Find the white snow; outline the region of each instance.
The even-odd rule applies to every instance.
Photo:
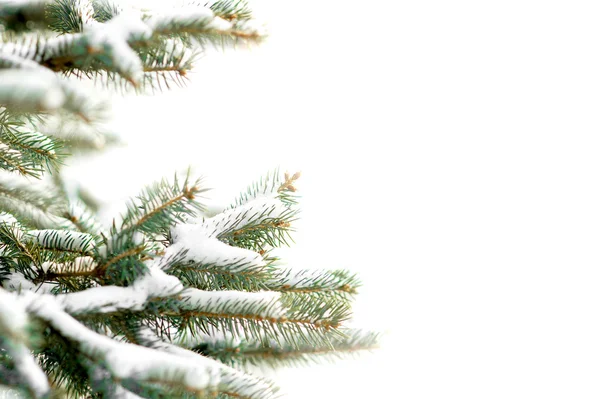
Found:
[[[27,280],[23,274],[19,272],[14,272],[9,275],[7,279],[2,282],[3,287],[8,290],[12,291],[31,290],[35,290],[35,285],[31,281]]]
[[[206,291],[190,288],[188,288],[180,294],[181,298],[187,301],[191,308],[200,310],[201,311],[218,313],[222,312],[230,314],[240,312],[247,314],[256,314],[266,318],[282,318],[286,312],[279,301],[280,293],[268,291],[254,292],[232,291]],[[259,313],[248,313],[253,307],[265,307]]]
[[[58,303],[49,297],[38,297],[30,308],[35,314],[48,322],[65,337],[79,344],[80,350],[89,356],[96,357],[101,356],[111,374],[118,378],[135,378],[139,380],[151,379],[181,382],[192,388],[200,390],[219,384],[218,375],[214,372],[215,364],[200,356],[193,359],[185,358],[135,345],[116,341],[112,339],[89,330],[72,317],[62,311]]]
[[[143,76],[143,65],[137,53],[129,46],[128,41],[141,40],[147,40],[152,34],[152,30],[138,16],[131,13],[122,13],[104,24],[91,24],[86,34],[88,45],[94,52],[103,53],[109,57],[117,70],[124,76],[129,79],[134,83],[139,83]]]
[[[83,252],[91,251],[95,245],[93,238],[90,234],[69,230],[59,230],[48,229],[44,230],[29,230],[27,235],[41,246],[48,248],[68,249]]]
[[[229,22],[219,17],[214,17],[206,26],[207,29],[211,29],[224,32],[229,30],[231,29],[233,25]]]
[[[13,343],[5,347],[12,357],[17,371],[25,380],[29,388],[34,392],[36,396],[41,397],[51,389],[46,375],[34,358],[29,349],[22,343]]]
[[[42,263],[42,269],[46,272],[51,271],[56,273],[72,271],[76,271],[91,270],[97,266],[97,264],[92,256],[82,256],[74,259],[70,262],[64,263],[51,262],[49,261]]]
[[[148,297],[161,297],[174,295],[184,289],[183,284],[175,277],[165,273],[157,267],[149,267],[148,274],[134,282],[133,286],[135,290],[141,291],[146,293]]]
[[[45,293],[50,294],[52,289],[56,286],[51,283],[47,282],[41,283],[37,285],[25,278],[23,274],[19,272],[13,272],[7,276],[7,279],[2,282],[2,286],[7,290],[13,292],[34,291],[32,292]]]
[[[0,103],[10,105],[21,110],[34,112],[41,111],[53,111],[58,109],[65,103],[65,96],[61,89],[57,84],[57,79],[48,79],[48,75],[37,71],[25,70],[11,70],[10,69],[0,71]]]
[[[172,235],[174,243],[168,248],[168,253],[173,254],[181,251],[188,250],[182,259],[205,265],[223,266],[223,267],[235,264],[233,270],[242,270],[250,268],[257,268],[264,267],[266,264],[261,255],[253,251],[247,249],[230,246],[222,242],[215,238],[210,238],[205,235],[205,227],[201,225],[187,224],[179,224],[172,229]]]
[[[268,33],[267,27],[262,23],[258,21],[252,19],[250,20],[244,20],[240,21],[235,24],[235,28],[246,33],[250,34],[254,34],[260,36],[266,36]]]
[[[4,334],[9,335],[19,336],[26,327],[28,322],[28,317],[26,309],[26,304],[15,295],[0,288],[0,328],[2,329]]]
[[[214,365],[214,371],[220,370],[222,380],[232,387],[238,393],[247,397],[252,397],[257,392],[261,390],[269,391],[269,386],[265,382],[227,366],[213,359],[203,357],[203,362]],[[163,341],[147,328],[142,330],[138,333],[141,340],[151,347],[159,350],[192,360],[195,360],[199,355],[191,351],[170,343]]]
[[[167,10],[162,10],[145,21],[148,26],[155,30],[161,31],[164,30],[168,30],[170,25],[177,24],[182,24],[184,25],[203,22],[208,23],[216,17],[210,8],[198,6],[190,6],[188,7],[174,8]]]
[[[123,309],[138,310],[142,310],[149,298],[158,297],[165,297],[174,295],[183,290],[184,287],[176,277],[168,275],[161,270],[155,267],[150,267],[147,274],[135,281],[133,285],[128,287],[108,286],[102,286],[91,288],[77,292],[58,295],[57,299],[65,311],[71,314],[83,313],[92,309],[96,312],[106,313],[113,312]]]
[[[204,229],[206,235],[213,237],[227,231],[237,230],[242,228],[251,223],[255,224],[270,219],[274,219],[281,218],[285,213],[289,212],[289,207],[280,200],[269,196],[262,196],[254,199],[244,204],[234,208],[226,210],[213,217],[204,219],[200,218],[192,219],[187,222],[194,223],[200,226]]]
[[[70,314],[75,314],[84,313],[93,309],[95,312],[110,313],[121,309],[142,310],[147,298],[147,294],[142,290],[136,290],[130,287],[106,286],[101,286],[87,289],[82,291],[60,295],[57,298],[63,306],[64,310]]]
[[[11,214],[6,212],[0,212],[0,224],[3,223],[11,225],[16,223],[18,222],[16,218]]]

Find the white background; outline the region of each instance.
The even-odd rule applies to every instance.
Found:
[[[94,193],[117,204],[145,183],[191,164],[213,189],[213,201],[225,201],[273,166],[302,171],[303,215],[290,263],[304,267],[345,267],[360,271],[365,284],[357,306],[357,324],[390,332],[381,352],[358,359],[312,370],[281,372],[281,383],[291,398],[509,398],[597,398],[600,393],[600,289],[599,285],[600,195],[600,10],[593,1],[415,1],[263,0],[254,3],[270,29],[270,39],[258,48],[208,54],[199,64],[189,87],[149,99],[131,98],[116,100],[116,119],[130,147],[108,152],[104,157],[78,165],[74,173],[85,177]]]

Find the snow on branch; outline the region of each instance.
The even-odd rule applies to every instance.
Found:
[[[28,347],[23,342],[12,342],[8,339],[5,346],[7,353],[13,358],[14,367],[20,378],[25,384],[30,394],[35,398],[44,398],[50,391],[50,385],[47,376],[36,361]]]
[[[4,105],[17,110],[26,112],[55,111],[61,108],[66,100],[65,95],[57,81],[53,76],[33,72],[17,70],[5,70],[0,72],[0,105]]]
[[[143,309],[149,299],[154,298],[170,297],[182,291],[184,287],[176,277],[167,275],[158,268],[150,267],[147,274],[135,281],[132,285],[127,287],[111,286],[100,286],[77,292],[58,295],[57,299],[67,313],[71,314],[110,313],[125,310],[139,311]]]
[[[196,223],[204,229],[205,234],[209,237],[220,237],[243,229],[243,228],[251,225],[256,226],[269,221],[277,221],[283,219],[291,213],[291,209],[277,198],[268,198],[264,197],[255,199],[235,208],[227,210],[211,218],[191,220],[190,223]]]
[[[164,43],[175,40],[183,44],[187,51],[207,41],[218,43],[241,40],[259,40],[264,34],[264,29],[255,25],[245,3],[224,1],[213,4],[214,11],[210,8],[197,5],[144,14],[131,10],[125,12],[107,1],[59,0],[48,5],[47,22],[51,29],[61,33],[58,37],[45,38],[42,34],[32,40],[32,36],[21,38],[16,42],[0,43],[0,68],[33,68],[35,63],[57,72],[71,72],[77,74],[97,75],[108,83],[115,80],[115,73],[138,88],[148,84],[154,88],[163,83],[168,86],[170,82],[181,83],[195,56],[195,52],[191,51],[184,57],[171,55],[167,57],[151,52],[159,49]],[[55,102],[34,109],[43,110],[50,107],[59,108],[62,102],[53,94]]]
[[[28,234],[35,243],[44,248],[49,249],[53,249],[71,252],[87,254],[91,253],[95,245],[93,235],[66,230],[54,230],[48,229],[46,230],[32,230],[28,231]]]
[[[63,148],[56,140],[36,131],[28,131],[20,126],[0,128],[0,168],[11,171],[15,171],[23,175],[27,175],[35,177],[39,177],[49,169],[57,167],[64,154],[58,152]],[[0,111],[0,119],[2,112]]]
[[[46,13],[49,26],[52,30],[62,33],[69,33],[80,32],[98,22],[94,21],[95,10],[91,0],[55,0],[48,5],[46,9]]]
[[[0,288],[0,330],[2,330],[3,335],[17,339],[21,336],[29,321],[29,318],[26,311],[26,305],[15,296]]]
[[[0,104],[15,111],[24,112],[57,112],[63,109],[70,111],[80,116],[87,121],[101,118],[107,110],[107,104],[103,96],[92,96],[90,91],[71,81],[60,78],[47,69],[30,69],[28,64],[22,69],[16,69],[0,70]],[[0,47],[0,57],[2,51]]]
[[[50,187],[43,184],[34,184],[26,178],[12,173],[0,170],[0,207],[4,210],[40,228],[54,228],[64,226],[66,220],[58,216],[64,204],[56,201],[56,197]]]
[[[296,366],[307,366],[341,358],[349,354],[376,349],[378,342],[378,334],[356,330],[344,330],[343,335],[335,334],[330,334],[328,343],[320,345],[308,345],[297,339],[300,343],[296,345],[292,345],[275,341],[262,342],[227,338],[203,340],[199,342],[193,342],[194,347],[189,348],[193,351],[218,360],[225,364],[233,366],[241,366],[252,365],[256,366],[267,365],[272,367],[283,366],[289,367]]]
[[[0,328],[21,334],[26,326],[30,317],[41,319],[50,325],[56,333],[74,343],[80,352],[91,361],[102,365],[112,378],[122,381],[130,379],[143,383],[163,384],[168,387],[179,385],[188,393],[201,394],[207,391],[226,394],[249,399],[265,399],[274,397],[275,390],[271,384],[237,371],[214,360],[164,342],[159,342],[157,337],[151,335],[148,331],[140,330],[140,338],[147,347],[121,342],[91,331],[63,310],[64,305],[59,298],[29,292],[24,295],[17,296],[0,289]],[[21,354],[31,356],[26,348],[20,348],[17,359],[30,382],[30,386],[43,393],[49,389],[43,371],[35,372],[35,364],[20,356]],[[46,385],[41,384],[43,377]]]
[[[150,16],[146,19],[146,23],[152,28],[155,34],[164,35],[185,33],[194,35],[215,33],[213,34],[223,34],[247,38],[259,38],[262,32],[256,30],[246,29],[241,29],[234,23],[217,16],[210,8],[199,6],[188,6],[190,7],[175,8],[171,10]]]
[[[203,358],[207,361],[213,361],[222,368],[222,373],[221,378],[227,385],[231,387],[228,393],[250,398],[257,397],[270,397],[275,393],[275,389],[271,383],[250,375],[241,372],[209,358]],[[195,359],[200,356],[194,352],[176,345],[166,342],[162,340],[148,328],[138,329],[137,336],[140,342],[145,346],[165,352],[191,359]]]
[[[204,265],[209,265],[216,267],[222,266],[234,272],[255,269],[260,269],[264,267],[266,263],[260,254],[243,248],[233,247],[222,242],[216,238],[212,238],[206,235],[206,228],[204,225],[180,223],[171,229],[171,238],[173,243],[168,249],[169,253],[181,252],[183,257],[182,261]]]
[[[207,389],[216,390],[220,383],[220,368],[212,361],[199,357],[193,360],[128,343],[120,342],[90,330],[62,310],[59,304],[47,297],[37,296],[32,298],[31,302],[28,307],[30,313],[51,325],[59,334],[75,343],[80,351],[96,362],[104,364],[113,377],[121,379],[131,378],[136,380],[167,384],[181,384],[192,393],[199,393]]]
[[[127,205],[127,212],[123,217],[122,228],[125,232],[138,230],[149,233],[154,232],[168,233],[169,227],[176,223],[183,221],[185,217],[192,216],[205,208],[196,200],[200,194],[206,191],[201,185],[199,180],[191,183],[188,174],[181,184],[176,174],[172,183],[164,179],[145,188],[134,201],[130,201]]]
[[[26,329],[29,323],[29,317],[27,312],[26,305],[15,296],[0,288],[0,333],[0,344],[9,354],[13,360],[15,369],[19,376],[26,384],[31,394],[36,398],[42,397],[51,389],[46,376],[34,359],[24,341],[28,336]]]
[[[274,198],[278,196],[278,192],[284,183],[283,176],[278,169],[267,173],[258,180],[247,187],[246,191],[242,192],[239,196],[229,208],[235,208],[245,204],[255,199],[264,197],[269,198]]]
[[[280,269],[274,275],[272,281],[268,285],[271,289],[286,292],[343,292],[352,294],[356,293],[356,290],[360,285],[357,275],[344,270],[313,270],[305,269],[301,270],[287,269]]]
[[[285,316],[285,310],[282,306],[279,293],[266,291],[262,292],[218,291],[204,291],[192,288],[188,288],[178,296],[183,301],[185,308],[192,310],[197,314],[205,314],[217,317],[227,315],[232,316],[239,315],[242,317],[258,317],[266,319],[278,319]]]

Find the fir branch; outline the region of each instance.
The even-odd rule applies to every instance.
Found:
[[[11,357],[14,368],[20,383],[18,386],[22,390],[25,386],[30,397],[35,398],[46,398],[50,391],[50,387],[47,376],[37,363],[30,350],[23,342],[16,342],[4,339],[4,348]]]
[[[197,195],[208,190],[200,187],[200,179],[190,185],[188,173],[182,185],[175,174],[173,184],[164,179],[144,189],[141,194],[137,196],[137,200],[128,203],[126,213],[123,217],[121,232],[141,231],[147,233],[160,233],[167,235],[170,227],[176,223],[184,220],[185,216],[193,216],[197,212],[203,210],[203,206],[196,201]]]
[[[24,160],[21,153],[15,149],[8,147],[5,143],[0,143],[0,168],[10,172],[17,172],[22,175],[25,176],[39,177],[44,170],[39,167],[39,166],[28,160]]]
[[[95,10],[90,1],[84,0],[55,0],[46,6],[46,17],[48,21],[49,28],[55,31],[63,34],[68,33],[82,32],[86,26],[90,25],[94,22]]]
[[[6,45],[0,46],[0,50],[5,50],[0,52],[0,69],[31,69],[40,71],[47,70],[36,62],[31,59],[26,58],[19,55],[6,52]]]
[[[180,331],[201,331],[208,334],[212,328],[229,332],[235,337],[240,337],[259,341],[274,340],[296,346],[303,344],[313,344],[326,345],[328,341],[327,331],[335,334],[343,321],[347,320],[349,316],[349,309],[348,304],[335,298],[319,298],[318,303],[309,298],[297,295],[287,295],[281,297],[281,308],[276,308],[273,302],[261,302],[257,303],[232,300],[220,302],[203,309],[203,305],[189,306],[184,302],[179,305],[179,309],[164,309],[161,314],[172,318]]]
[[[152,28],[154,36],[176,36],[184,39],[189,38],[193,38],[201,44],[210,43],[221,45],[228,43],[234,43],[241,39],[248,41],[259,41],[264,35],[264,33],[252,26],[241,23],[246,21],[237,21],[233,23],[217,16],[210,8],[198,6],[191,6],[173,10],[170,14],[158,14],[147,16],[145,21]]]
[[[300,171],[290,176],[286,171],[283,175],[278,169],[268,172],[257,181],[248,186],[228,208],[229,209],[236,208],[256,199],[265,197],[270,198],[279,198],[282,202],[290,207],[297,204],[297,198],[295,194],[296,190],[295,183],[300,177]]]
[[[96,220],[92,210],[84,201],[72,201],[69,206],[69,209],[64,213],[64,217],[70,221],[79,232],[90,234],[94,237],[94,241],[99,242],[98,234],[101,232],[101,227],[98,221]]]
[[[91,256],[83,256],[81,257],[77,257],[70,261],[61,263],[53,262],[48,262],[43,265],[45,270],[44,275],[39,279],[45,282],[56,280],[60,282],[61,279],[67,279],[71,281],[73,278],[82,277],[91,277],[95,276],[97,272],[95,271],[97,264]],[[78,291],[86,287],[78,285],[76,290]]]
[[[264,267],[266,263],[262,256],[258,253],[242,248],[233,247],[224,243],[213,237],[209,236],[209,231],[213,231],[211,225],[199,224],[179,224],[171,229],[170,239],[172,243],[168,250],[172,253],[186,252],[181,261],[186,261],[191,264],[222,266],[226,268],[236,267],[236,270],[245,270]]]
[[[229,21],[236,20],[248,20],[252,18],[252,12],[248,4],[245,0],[218,0],[208,4],[210,4],[210,9],[219,17]]]
[[[303,270],[283,269],[275,272],[271,281],[267,285],[271,290],[284,292],[297,293],[327,293],[356,294],[357,290],[361,284],[357,275],[346,270]]]
[[[221,214],[203,222],[207,227],[208,232],[227,244],[260,252],[271,248],[288,245],[291,238],[291,225],[296,219],[298,211],[294,208],[283,202],[278,198],[271,198],[265,197],[254,199],[237,207],[225,211]]]
[[[273,383],[264,379],[248,375],[231,368],[225,368],[222,375],[223,381],[220,388],[214,392],[234,397],[247,398],[261,397],[264,395],[271,397],[277,390]],[[143,327],[137,331],[138,341],[147,347],[188,358],[194,359],[198,354],[186,349],[162,340],[148,328]]]
[[[87,122],[82,118],[68,117],[71,115],[60,115],[60,117],[55,115],[47,120],[40,128],[42,133],[57,139],[67,147],[71,153],[79,153],[102,150],[111,145],[118,143],[118,139],[112,134],[104,129],[103,125],[96,123],[91,123]],[[98,118],[92,122],[99,122]],[[84,102],[90,103],[89,99]]]
[[[147,269],[141,261],[140,258],[147,253],[147,248],[144,244],[140,245],[136,245],[132,243],[128,243],[117,251],[108,255],[106,259],[94,270],[96,276],[114,284],[130,284]]]
[[[107,104],[102,96],[90,97],[90,91],[68,80],[59,78],[47,70],[41,71],[26,69],[18,70],[0,70],[0,104],[14,111],[39,113],[48,112],[58,112],[63,109],[72,112],[87,121],[102,119],[107,109]]]
[[[50,389],[47,378],[35,361],[29,350],[25,344],[25,339],[30,336],[27,332],[30,322],[26,309],[26,305],[17,298],[4,290],[0,289],[0,344],[8,353],[12,359],[13,365],[19,380],[24,383],[30,395],[35,398],[40,398],[47,394]]]
[[[6,145],[8,149],[19,154],[19,158],[23,165],[29,166],[31,172],[27,173],[19,169],[20,174],[28,174],[39,178],[44,171],[54,169],[58,167],[64,157],[60,152],[62,148],[61,144],[56,140],[37,132],[18,131],[15,129],[0,129],[0,141]]]
[[[182,355],[181,352],[169,353],[109,339],[91,331],[61,310],[54,301],[35,296],[29,299],[28,313],[44,321],[58,334],[75,344],[80,353],[95,363],[105,364],[113,376],[123,381],[135,381],[141,383],[157,383],[169,387],[180,383],[186,391],[200,395],[205,390],[217,390],[249,399],[273,398],[273,391],[270,386],[258,385],[258,381],[248,376],[244,378],[242,374],[221,364],[188,351],[189,355]]]
[[[222,290],[232,290],[249,291],[268,290],[268,280],[270,276],[270,267],[263,264],[248,263],[243,259],[231,259],[229,264],[185,262],[180,262],[167,269],[168,273],[177,277],[187,286],[205,290],[209,290],[213,287],[217,287]]]
[[[35,184],[20,176],[8,172],[0,171],[0,204],[2,208],[16,216],[21,220],[33,226],[40,228],[54,228],[64,226],[66,220],[59,216],[63,213],[65,205],[51,188],[42,184]]]
[[[92,235],[66,230],[29,230],[27,236],[29,237],[41,248],[75,253],[81,255],[90,255],[93,253],[94,243],[94,238]]]
[[[10,109],[25,112],[39,112],[56,111],[62,107],[65,102],[65,96],[61,88],[53,76],[27,70],[2,70],[0,73],[0,104]]]
[[[358,330],[344,330],[343,335],[333,334],[329,337],[328,345],[304,345],[294,346],[273,342],[260,342],[228,339],[208,340],[193,347],[192,350],[203,355],[213,358],[233,367],[244,367],[250,365],[257,366],[266,365],[270,367],[283,367],[306,366],[339,359],[358,352],[372,350],[378,348],[379,335],[375,333],[365,332]]]
[[[121,7],[117,4],[111,1],[107,0],[92,0],[93,5],[94,9],[94,19],[101,23],[105,23],[119,15],[123,11]]]

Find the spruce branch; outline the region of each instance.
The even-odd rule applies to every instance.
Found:
[[[282,344],[274,341],[266,342],[260,342],[243,340],[225,339],[208,340],[193,347],[192,350],[203,355],[213,358],[233,367],[244,367],[249,365],[258,366],[266,365],[273,368],[277,367],[306,366],[343,358],[361,351],[368,351],[378,348],[379,334],[357,330],[343,330],[343,335],[332,334],[327,345],[309,345],[303,344],[296,346]]]
[[[108,21],[122,13],[123,9],[116,3],[109,0],[93,0],[94,15],[94,19],[100,23],[104,23]]]
[[[188,331],[192,333],[199,331],[209,334],[212,328],[228,332],[234,336],[258,341],[271,340],[282,341],[288,344],[296,346],[303,343],[311,345],[315,344],[326,345],[328,339],[326,333],[331,331],[334,335],[342,322],[349,318],[349,309],[348,304],[335,298],[321,298],[318,302],[296,295],[280,296],[280,302],[262,301],[257,302],[231,299],[231,300],[214,301],[214,305],[199,304],[193,301],[191,307],[185,299],[176,310],[164,310],[161,314],[174,318],[179,331]]]
[[[207,7],[195,6],[191,6],[178,9],[174,9],[169,13],[165,13],[150,15],[146,16],[145,21],[152,29],[155,35],[160,35],[177,36],[185,38],[190,37],[195,39],[202,43],[212,42],[218,44],[224,44],[227,42],[235,43],[239,39],[258,41],[264,36],[264,31],[258,27],[247,23],[247,20],[230,22],[216,15],[214,11]]]
[[[95,23],[94,18],[96,14],[94,5],[90,1],[84,0],[56,0],[47,5],[46,10],[46,18],[50,29],[63,34],[69,33],[82,32],[85,28]]]
[[[35,131],[23,131],[23,129],[4,129],[0,128],[0,155],[4,160],[4,156],[13,157],[16,163],[13,168],[8,167],[7,170],[17,171],[23,175],[28,175],[39,178],[47,170],[51,171],[59,166],[64,158],[64,154],[60,153],[63,147],[61,143],[54,139]]]
[[[248,20],[252,19],[252,12],[247,1],[243,0],[219,0],[215,1],[212,1],[207,4],[214,13],[219,17],[229,21],[238,20]]]
[[[126,213],[123,217],[121,232],[139,231],[147,233],[160,233],[167,235],[170,227],[176,223],[184,220],[188,216],[193,216],[199,211],[203,211],[203,206],[196,200],[200,194],[208,190],[201,187],[201,180],[190,183],[188,174],[181,185],[176,174],[172,184],[164,179],[144,189],[137,199],[128,204]]]
[[[296,189],[294,185],[295,181],[300,178],[300,171],[291,176],[286,172],[282,174],[278,168],[268,172],[257,181],[253,182],[244,192],[243,191],[227,209],[237,208],[253,200],[264,197],[269,198],[279,198],[285,204],[291,207],[297,204],[297,196],[295,195]]]
[[[298,216],[296,186],[299,175],[272,171],[251,186],[226,210],[209,218],[198,198],[206,191],[199,182],[186,179],[163,180],[144,189],[138,197],[129,202],[121,220],[106,229],[94,219],[99,207],[80,190],[64,183],[61,164],[68,153],[98,150],[115,141],[104,127],[108,102],[96,91],[88,90],[79,80],[91,79],[103,86],[121,89],[158,90],[183,84],[206,45],[253,43],[264,37],[264,30],[256,25],[246,0],[210,0],[165,12],[129,12],[106,0],[0,1],[0,94],[0,209],[0,233],[0,382],[15,387],[30,397],[154,397],[271,399],[276,391],[272,383],[226,366],[302,364],[371,348],[377,337],[345,329],[352,298],[360,284],[355,275],[345,271],[299,271],[280,268],[268,251],[291,241],[292,224]],[[49,180],[35,180],[50,172]]]
[[[270,276],[270,267],[265,264],[248,263],[243,259],[233,259],[227,264],[204,263],[188,262],[179,262],[168,268],[167,272],[177,277],[187,286],[207,290],[216,287],[225,290],[251,291],[268,290],[268,280]]]
[[[83,256],[92,254],[94,246],[94,238],[91,234],[82,233],[66,230],[32,230],[28,231],[28,237],[41,248],[75,253]]]
[[[26,307],[13,296],[0,288],[0,347],[6,351],[11,357],[15,373],[18,377],[18,382],[23,382],[30,396],[37,398],[45,397],[50,390],[47,377],[36,362],[25,342],[23,338],[30,337],[27,330],[30,322],[26,312]]]
[[[3,209],[18,217],[22,221],[39,228],[54,228],[64,226],[66,221],[61,216],[66,205],[61,202],[57,202],[57,197],[50,186],[39,184],[34,184],[25,178],[9,172],[4,171],[0,171],[0,204]]]
[[[99,223],[95,218],[93,210],[82,200],[73,200],[75,201],[70,201],[68,210],[62,215],[71,222],[79,232],[84,233],[91,234],[95,242],[99,241],[98,237],[101,230],[101,227]],[[80,198],[82,197],[83,193],[78,192]]]
[[[328,293],[351,294],[356,294],[357,290],[361,285],[357,275],[345,270],[305,270],[281,269],[274,273],[273,279],[268,284],[269,289],[276,291],[295,293]]]
[[[228,244],[237,247],[250,249],[256,251],[262,251],[271,247],[275,247],[288,243],[291,223],[295,220],[298,211],[284,203],[278,198],[263,197],[255,199],[237,207],[229,209],[209,219],[199,219],[189,221],[198,225],[197,231],[203,230],[208,237],[215,237]]]

